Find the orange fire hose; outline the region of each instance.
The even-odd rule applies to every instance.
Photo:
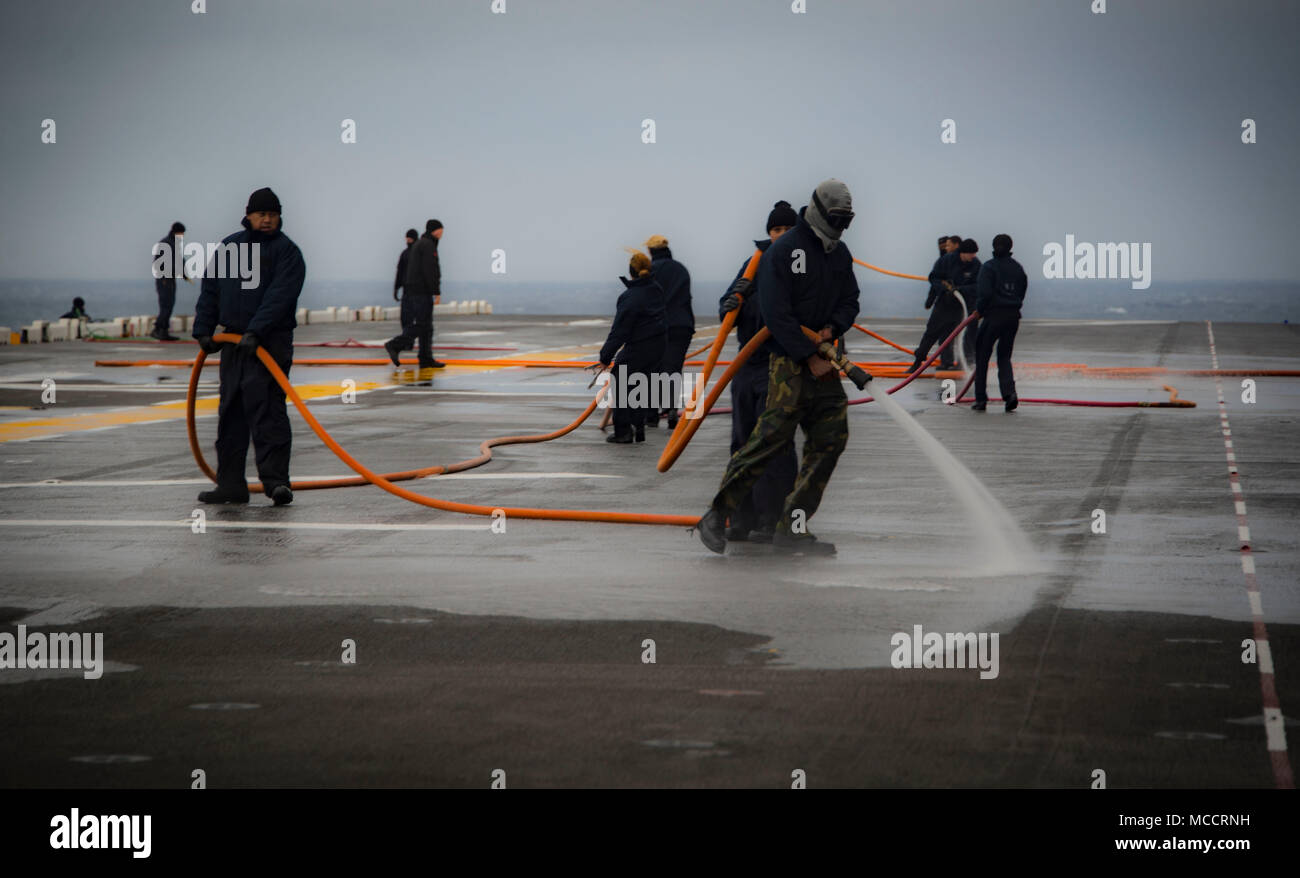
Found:
[[[690,421],[703,419],[694,416],[701,388],[706,385],[739,312],[739,308],[726,312],[716,338],[712,344],[700,377],[693,386],[691,399],[685,405],[682,416],[671,434],[657,464],[658,472],[666,472],[683,450],[688,439],[688,425]],[[756,248],[742,274],[744,278],[752,281],[756,274],[762,251]],[[742,363],[753,351],[748,344],[728,368],[727,375],[728,380],[735,370],[737,364]],[[709,410],[706,404],[704,412]],[[691,428],[690,436],[695,432]],[[711,398],[716,399],[716,394]]]
[[[870,336],[909,355],[914,355],[914,351],[888,339],[854,322],[853,327]]]
[[[609,385],[603,386],[581,414],[570,424],[551,433],[488,438],[480,444],[480,455],[457,463],[378,475],[355,459],[332,438],[308,408],[272,357],[260,345],[255,353],[321,441],[360,477],[309,481],[292,483],[295,491],[374,484],[399,497],[432,508],[472,515],[492,516],[498,513],[517,518],[695,527],[699,516],[491,506],[440,500],[406,490],[392,482],[467,470],[490,462],[494,446],[543,442],[562,437],[582,424],[596,408]],[[736,318],[737,310],[726,313],[689,401],[658,462],[658,470],[666,473],[683,451],[704,418],[690,415],[699,406],[707,413],[740,367],[771,335],[767,328],[760,329],[734,358],[702,402],[698,399],[702,387],[706,385]],[[197,436],[195,413],[198,381],[207,355],[201,349],[194,361],[95,361],[98,366],[166,365],[192,367],[187,396],[187,429],[191,450],[200,469],[215,482],[217,477],[203,456]],[[493,360],[447,360],[452,365],[575,367],[587,365],[571,361]],[[921,372],[905,373],[906,365],[882,362],[858,365],[875,367],[877,377],[900,377],[906,373],[907,379],[889,392],[898,390],[918,377]],[[293,361],[305,365],[380,365],[386,361],[315,358]],[[1191,374],[1295,375],[1300,373],[1287,371],[1211,370],[1184,370]],[[928,368],[965,325],[977,316],[973,314],[947,338],[921,368]],[[888,275],[918,280],[927,278],[885,270],[856,259],[857,264]],[[854,323],[855,328],[908,354],[914,352]],[[761,251],[755,251],[742,276],[752,280],[756,273]],[[1178,399],[1175,389],[1166,386],[1172,397],[1168,403],[1143,403],[1154,406],[1184,406],[1195,405]],[[214,337],[214,341],[236,344],[242,336],[225,332]],[[811,341],[819,341],[821,335],[805,326],[800,328]],[[1077,368],[1077,364],[1047,364],[1053,367]],[[1139,370],[1097,370],[1128,374]],[[968,381],[958,395],[959,401],[972,382]],[[260,490],[260,484],[253,484],[249,490]],[[699,355],[703,347],[687,356]],[[851,403],[869,402],[870,398]]]
[[[284,391],[313,431],[338,458],[360,475],[361,480],[347,479],[292,484],[293,489],[336,487],[355,484],[372,483],[401,498],[432,508],[472,515],[492,516],[499,511],[509,518],[520,518],[694,527],[699,521],[699,515],[677,515],[491,506],[440,500],[412,492],[392,483],[394,479],[401,480],[420,477],[419,472],[428,475],[465,470],[481,465],[491,459],[491,448],[502,445],[541,442],[560,437],[577,428],[596,408],[604,387],[575,421],[560,430],[545,434],[497,437],[483,441],[477,457],[448,466],[390,474],[375,473],[356,460],[335,441],[314,416],[271,356],[259,345],[257,356]],[[187,400],[187,420],[191,449],[200,467],[209,478],[215,480],[215,474],[204,459],[198,443],[194,417],[198,378],[206,355],[201,350],[192,371]],[[241,335],[222,333],[213,337],[218,342],[238,342]]]
[[[855,258],[852,261],[859,265],[886,275],[906,279],[919,280],[923,281],[928,279],[928,277],[902,273],[884,269]]]

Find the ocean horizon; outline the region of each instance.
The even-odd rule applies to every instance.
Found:
[[[1148,290],[1133,290],[1128,281],[1078,280],[1031,280],[1023,314],[1026,319],[1160,320],[1265,323],[1294,323],[1300,321],[1300,282],[1218,282],[1212,281],[1153,283]],[[103,281],[27,279],[0,280],[0,324],[16,329],[38,319],[54,319],[69,309],[75,296],[86,300],[88,313],[96,319],[156,313],[158,307],[152,279]],[[482,299],[492,304],[496,314],[513,314],[611,316],[622,285],[613,277],[607,282],[458,282],[452,279],[444,283],[443,301]],[[860,272],[862,317],[892,318],[924,316],[925,282],[864,277]],[[318,281],[309,279],[299,300],[301,307],[316,309],[335,306],[393,305],[390,280],[358,281]],[[731,281],[692,281],[695,316],[702,322],[716,319],[716,304]],[[180,283],[174,314],[192,314],[200,287]]]

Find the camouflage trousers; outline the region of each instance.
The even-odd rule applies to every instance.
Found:
[[[773,354],[770,358],[767,406],[745,444],[731,456],[712,506],[727,516],[736,510],[770,462],[779,456],[801,426],[805,436],[801,465],[792,490],[786,498],[778,527],[788,529],[795,510],[802,510],[805,520],[816,512],[831,475],[848,439],[847,398],[837,372],[824,381],[814,378],[809,368],[786,357]]]

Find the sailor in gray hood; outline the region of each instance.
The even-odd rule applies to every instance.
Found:
[[[819,185],[798,223],[764,250],[757,272],[757,289],[763,322],[773,335],[764,348],[770,353],[767,405],[745,444],[732,455],[713,501],[697,527],[702,541],[712,552],[725,552],[726,526],[761,475],[802,429],[805,435],[802,464],[773,535],[772,546],[778,552],[794,554],[834,554],[835,546],[811,535],[803,524],[815,514],[832,473],[848,439],[847,400],[836,368],[802,332],[801,325],[820,332],[820,340],[833,343],[851,327],[859,311],[859,291],[849,250],[839,239],[854,217],[850,192],[843,182],[830,178]]]

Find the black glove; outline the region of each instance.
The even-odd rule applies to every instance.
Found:
[[[721,313],[727,313],[739,309],[742,304],[741,298],[734,293],[728,293],[721,303]]]
[[[400,301],[399,293],[397,289],[395,289],[393,295],[395,301]]]
[[[931,309],[935,302],[938,296],[937,291],[933,288],[932,288],[925,303],[925,309]]]
[[[260,343],[260,341],[254,333],[246,331],[242,335],[241,339],[236,347],[237,352],[244,353],[255,354],[256,350]]]
[[[196,338],[200,348],[208,355],[219,353],[223,345],[214,341],[212,336],[207,335]]]
[[[753,281],[743,275],[735,281],[729,291],[729,294],[741,297],[748,296],[753,286]]]

